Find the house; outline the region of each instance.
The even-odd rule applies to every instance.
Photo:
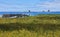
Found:
[[[17,18],[24,17],[28,17],[30,15],[22,14],[3,14],[2,18]]]

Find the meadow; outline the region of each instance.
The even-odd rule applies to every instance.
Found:
[[[58,14],[47,14],[49,15],[45,14],[45,16],[43,13],[42,15],[32,16],[21,18],[0,18],[0,37],[60,37],[60,15]]]

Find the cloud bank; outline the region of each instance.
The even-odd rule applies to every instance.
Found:
[[[30,0],[29,1],[27,0],[24,2],[23,3],[24,0],[23,1],[21,0],[21,2],[16,0],[14,1],[15,0],[11,1],[13,0],[9,1],[4,1],[0,2],[0,11],[19,11],[17,12],[22,11],[28,11],[26,10],[36,11],[47,10],[56,11],[60,11],[60,0],[32,0],[34,1]]]

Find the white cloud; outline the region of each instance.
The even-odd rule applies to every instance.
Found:
[[[26,9],[23,9],[27,7],[28,6],[20,5],[10,5],[4,4],[0,4],[0,11],[14,11],[12,12],[19,11],[24,11]]]
[[[60,0],[53,0],[52,2],[48,0],[46,0],[46,1],[38,3],[26,5],[22,4],[18,5],[19,4],[4,4],[0,3],[0,11],[23,11],[30,10],[35,11],[46,10],[50,9],[51,10],[56,10],[60,11]]]
[[[36,5],[38,7],[40,7],[44,9],[44,8],[47,9],[56,10],[60,11],[60,0],[56,0],[52,2],[42,2]]]

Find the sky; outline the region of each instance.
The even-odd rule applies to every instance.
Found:
[[[60,0],[0,0],[0,12],[22,12],[30,10],[33,11],[41,11],[45,10],[45,11],[49,10],[54,11],[60,11]]]

